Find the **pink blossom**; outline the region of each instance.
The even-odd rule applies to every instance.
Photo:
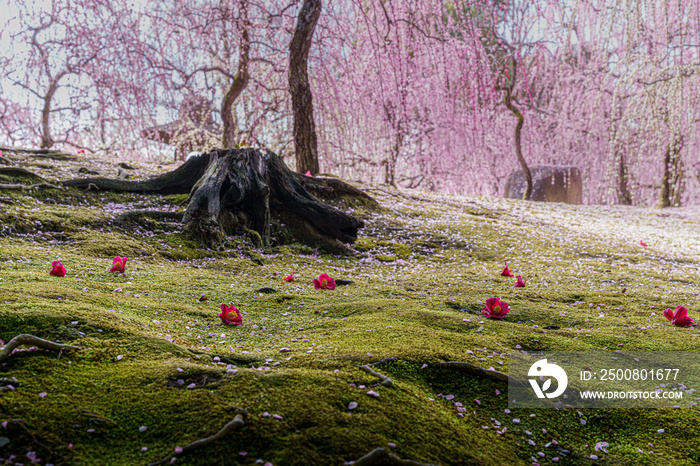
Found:
[[[120,257],[118,256],[113,259],[113,264],[111,269],[110,270],[111,273],[124,273],[127,260],[128,260],[127,257]]]
[[[500,297],[494,297],[486,300],[486,306],[482,309],[482,313],[484,317],[491,318],[503,319],[510,310],[508,303],[500,300]]]
[[[242,317],[240,311],[230,302],[229,305],[221,304],[221,313],[218,314],[224,324],[241,325],[242,323]]]
[[[509,269],[507,262],[504,262],[505,266],[505,267],[501,273],[501,276],[508,277],[513,277]]]
[[[310,171],[307,171],[305,174],[305,176],[310,177],[312,177],[312,175]]]
[[[522,275],[518,275],[516,279],[516,283],[515,283],[514,287],[525,287],[526,285],[525,280],[520,276]]]
[[[318,279],[313,279],[314,287],[316,289],[323,289],[332,290],[336,289],[336,285],[335,280],[328,275],[324,273],[319,275]]]
[[[65,277],[67,271],[63,265],[60,261],[57,260],[52,262],[52,270],[50,271],[50,275],[60,277]]]
[[[669,308],[664,311],[664,315],[673,325],[680,326],[684,327],[693,325],[694,319],[688,317],[688,310],[683,306],[680,305],[676,307],[675,312]]]

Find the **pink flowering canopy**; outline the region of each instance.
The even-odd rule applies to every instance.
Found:
[[[695,0],[616,3],[612,9],[609,0],[564,1],[496,0],[416,1],[342,0],[324,3],[308,59],[321,169],[346,179],[466,194],[502,195],[506,175],[520,168],[515,151],[515,115],[504,103],[505,88],[511,89],[515,104],[523,118],[522,153],[528,165],[575,165],[582,172],[584,203],[678,206],[700,199],[700,185],[691,168],[700,165],[698,125],[700,104],[700,48],[693,45],[700,32],[700,7]],[[195,95],[210,103],[212,124],[201,136],[203,150],[223,145],[222,108],[230,83],[245,68],[246,85],[229,109],[235,118],[230,145],[270,148],[286,157],[293,138],[287,85],[288,47],[294,27],[297,2],[281,0],[178,0],[133,4],[111,0],[104,2],[58,0],[51,2],[17,2],[0,20],[0,30],[14,31],[1,37],[0,64],[8,87],[0,96],[0,145],[26,145],[77,152],[118,153],[139,160],[171,154],[179,142],[149,141],[141,131],[178,120],[179,108]],[[249,50],[247,59],[240,53],[244,44]]]

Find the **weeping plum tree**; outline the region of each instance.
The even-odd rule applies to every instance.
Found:
[[[51,149],[55,143],[75,142],[74,135],[80,128],[80,116],[90,112],[92,100],[97,92],[94,79],[96,63],[102,57],[99,44],[90,44],[85,40],[91,26],[88,19],[90,12],[71,2],[56,1],[44,6],[20,2],[4,10],[9,14],[2,19],[2,29],[8,32],[4,38],[6,42],[0,57],[0,67],[3,71],[3,88],[0,97],[1,120],[5,138],[10,142],[19,142],[26,146],[33,143],[44,149]],[[63,94],[63,100],[58,103],[55,95],[59,92]]]
[[[231,105],[228,139],[284,151],[295,140],[290,66],[292,49],[306,53],[306,72],[313,85],[313,114],[319,162],[344,178],[471,194],[499,194],[506,173],[520,165],[518,151],[529,164],[577,164],[584,176],[584,202],[650,205],[680,205],[700,193],[700,158],[697,111],[700,93],[700,46],[700,4],[693,0],[636,2],[608,0],[563,1],[490,0],[422,1],[340,0],[324,4],[324,10],[302,36],[294,34],[317,3],[279,0],[171,0],[128,8],[124,0],[106,0],[92,11],[86,2],[81,9],[107,26],[98,29],[88,20],[78,31],[100,48],[100,69],[82,66],[77,88],[90,88],[91,110],[75,107],[78,114],[107,114],[82,131],[65,131],[57,124],[74,125],[84,118],[62,110],[62,119],[51,119],[51,136],[77,146],[99,133],[116,142],[121,154],[142,144],[128,128],[140,121],[145,128],[165,106],[174,110],[187,94],[204,95],[210,102],[222,102],[229,89],[241,89]],[[3,89],[0,107],[4,141],[31,140],[38,148],[41,144],[37,109],[22,102],[31,91],[14,85],[12,95]],[[515,60],[510,105],[522,114],[521,151],[514,150],[518,120],[504,102],[505,69]],[[2,69],[23,69],[18,57],[6,56]],[[56,108],[70,108],[79,101],[63,101],[60,92],[55,93]],[[295,37],[307,38],[308,49],[291,47]],[[36,77],[44,71],[34,61],[26,67]],[[223,130],[214,146],[223,146]],[[93,81],[82,80],[89,69]],[[28,18],[39,13],[28,9]]]

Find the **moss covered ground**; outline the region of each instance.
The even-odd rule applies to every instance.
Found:
[[[177,224],[146,219],[124,225],[113,222],[120,213],[133,209],[182,210],[187,196],[153,196],[59,189],[0,192],[0,340],[26,333],[83,347],[76,352],[21,351],[0,364],[0,434],[0,464],[97,464],[120,465],[149,464],[173,453],[175,448],[213,434],[234,417],[237,406],[248,411],[246,424],[224,439],[176,459],[176,464],[342,465],[383,446],[402,458],[442,465],[481,464],[610,464],[687,465],[700,463],[699,409],[507,410],[507,384],[462,372],[422,365],[440,361],[465,361],[508,373],[508,352],[520,350],[700,350],[699,329],[674,327],[661,315],[665,308],[684,304],[695,318],[700,307],[698,211],[691,209],[644,210],[635,208],[546,204],[488,198],[450,196],[381,188],[369,190],[384,208],[379,211],[356,210],[366,221],[353,257],[332,256],[300,243],[255,250],[243,240],[232,237],[220,251],[207,250],[179,235]],[[513,308],[504,320],[483,319],[479,314],[486,298],[499,296]],[[393,379],[394,387],[373,386],[379,380],[357,367],[388,357],[400,359],[376,368]],[[243,312],[243,326],[224,326],[217,315],[220,303],[233,303]],[[352,282],[333,291],[314,290],[311,281],[321,273]],[[506,259],[512,271],[528,280],[525,288],[513,288],[513,280],[499,276]],[[107,273],[114,255],[129,257],[125,275]],[[49,275],[51,261],[60,259],[69,272],[62,278]],[[598,442],[608,442],[607,453],[593,449]],[[281,280],[294,271],[294,283]],[[258,292],[266,286],[277,292]]]

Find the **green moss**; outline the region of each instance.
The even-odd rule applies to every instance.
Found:
[[[377,243],[373,238],[359,237],[353,246],[356,250],[365,252],[373,249],[377,247]]]
[[[123,229],[113,225],[112,203],[130,208],[156,208],[184,202],[186,196],[148,196],[52,189],[41,193],[2,193],[16,203],[0,211],[0,223],[16,228],[0,234],[0,338],[6,341],[21,332],[82,346],[83,350],[69,354],[38,351],[15,353],[0,369],[0,386],[14,376],[15,390],[4,390],[0,399],[0,421],[19,419],[30,433],[11,422],[2,435],[10,439],[0,454],[25,456],[30,447],[46,462],[73,464],[145,465],[172,453],[174,448],[214,433],[235,416],[233,405],[248,410],[247,424],[230,437],[177,460],[182,464],[254,464],[258,459],[275,464],[342,464],[392,442],[399,457],[437,464],[530,464],[541,450],[549,463],[556,453],[547,443],[554,439],[571,454],[568,464],[589,464],[595,442],[610,442],[609,454],[599,454],[601,464],[696,464],[699,449],[686,439],[700,420],[698,410],[526,410],[505,415],[507,386],[499,382],[422,364],[458,359],[508,372],[508,359],[499,356],[511,350],[583,350],[619,349],[692,351],[698,347],[698,330],[671,327],[661,316],[663,309],[682,303],[694,312],[700,304],[695,284],[699,281],[696,258],[620,244],[604,236],[587,236],[555,218],[584,219],[582,207],[475,198],[442,198],[434,203],[408,196],[390,209],[369,215],[356,246],[358,257],[323,256],[313,248],[294,243],[258,250],[249,240],[229,236],[220,251],[209,251],[166,225],[140,223]],[[511,305],[512,310],[502,322],[480,317],[484,299],[498,295]],[[400,359],[375,368],[394,379],[394,388],[374,387],[379,380],[356,367],[386,357]],[[243,312],[244,326],[224,326],[218,317],[220,303],[233,303]],[[321,273],[354,282],[333,291],[314,290],[310,281]],[[525,289],[513,288],[513,280],[500,276],[504,260],[529,283]],[[126,275],[107,273],[114,255],[129,256]],[[65,278],[48,276],[51,261],[60,258],[69,270]],[[465,412],[439,395],[453,394]],[[507,433],[496,434],[495,420],[508,427]],[[273,287],[278,293],[258,293],[261,287]],[[281,282],[294,271],[295,283]],[[370,388],[380,394],[377,399],[366,394]],[[380,199],[389,206],[394,196]]]

